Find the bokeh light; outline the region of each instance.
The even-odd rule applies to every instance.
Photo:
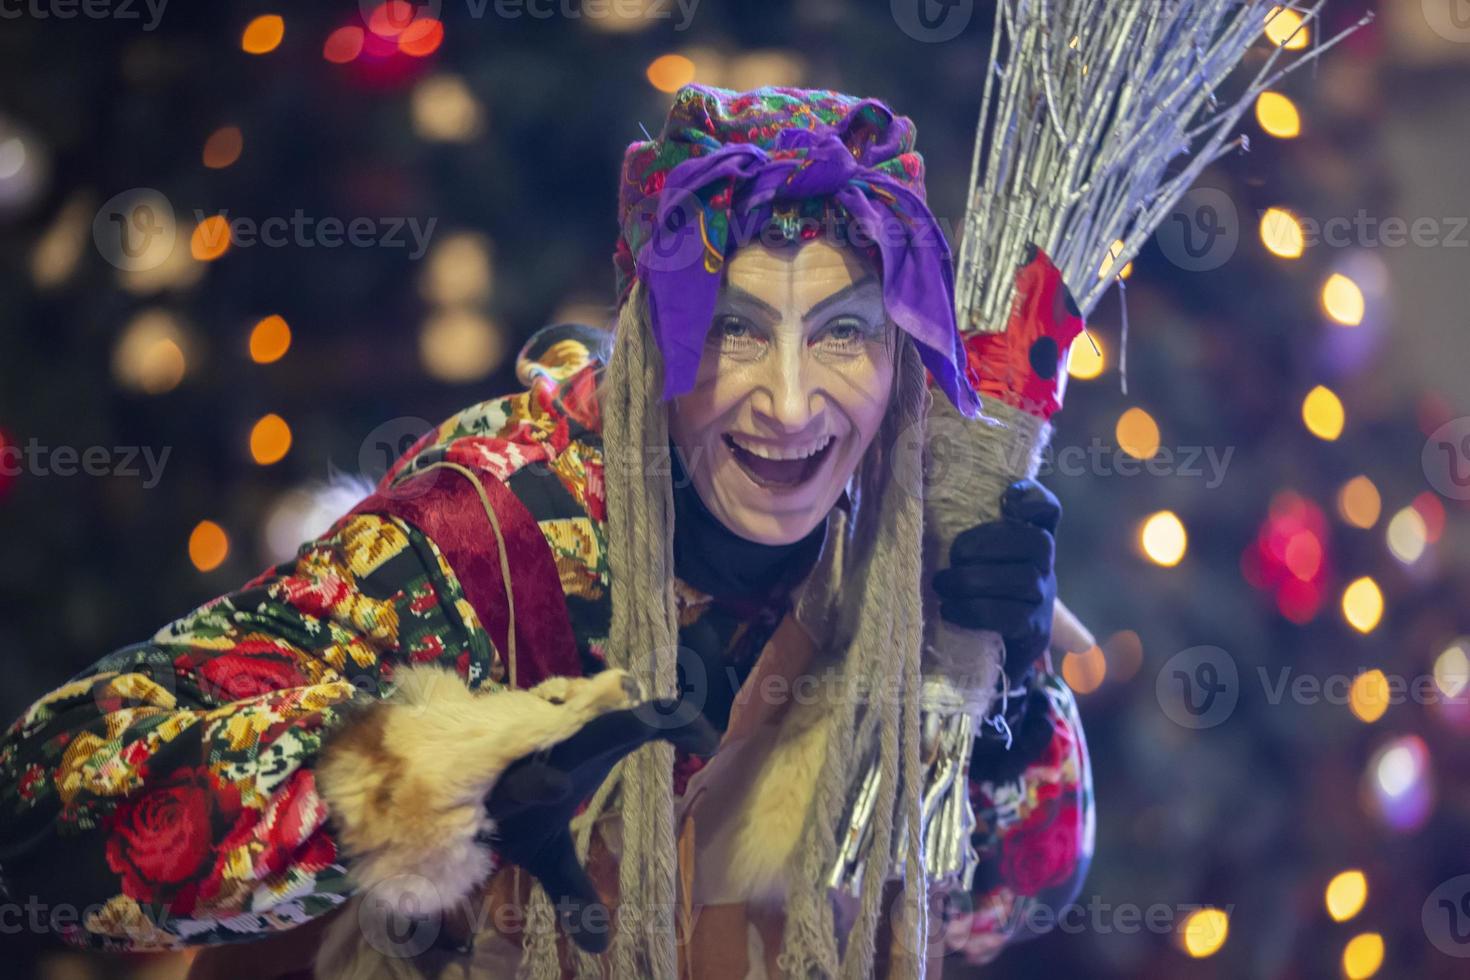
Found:
[[[672,93],[695,80],[695,63],[687,57],[677,54],[665,54],[653,60],[646,69],[646,76],[653,87],[662,92]]]
[[[1326,441],[1335,441],[1342,433],[1345,423],[1345,410],[1339,397],[1327,387],[1319,385],[1313,388],[1304,399],[1302,407],[1302,418],[1308,430],[1314,435]]]
[[[1470,685],[1470,638],[1459,638],[1446,647],[1438,656],[1434,662],[1433,671],[1434,680],[1437,688],[1447,699],[1459,699]]]
[[[1389,706],[1390,694],[1387,678],[1382,670],[1374,669],[1359,674],[1352,683],[1349,694],[1349,706],[1354,716],[1364,723],[1372,724],[1378,721],[1386,712]]]
[[[483,304],[490,297],[493,283],[493,264],[489,240],[482,234],[463,232],[446,236],[435,245],[429,255],[420,282],[420,290],[426,301],[443,306]]]
[[[1366,475],[1359,475],[1346,482],[1340,490],[1337,499],[1338,513],[1347,524],[1360,529],[1371,529],[1377,522],[1381,513],[1381,497],[1374,483]]]
[[[1102,645],[1108,666],[1108,675],[1118,682],[1125,682],[1133,678],[1143,665],[1144,653],[1141,638],[1137,632],[1132,630],[1122,630],[1109,637]]]
[[[415,20],[398,35],[398,46],[400,51],[412,57],[426,57],[436,51],[443,42],[444,34],[443,24],[436,19],[424,17]]]
[[[1426,525],[1420,513],[1414,507],[1410,506],[1397,511],[1389,522],[1386,533],[1386,540],[1389,551],[1396,559],[1405,564],[1413,564],[1424,554],[1428,541]]]
[[[1207,958],[1218,952],[1229,938],[1229,917],[1225,911],[1217,908],[1204,908],[1193,911],[1186,917],[1181,926],[1181,944],[1185,952],[1192,958]]]
[[[201,261],[211,261],[219,259],[227,252],[231,244],[231,230],[227,218],[222,215],[215,215],[205,219],[196,226],[191,236],[190,245],[190,253],[194,259]]]
[[[1323,287],[1321,297],[1323,308],[1331,319],[1339,325],[1348,326],[1357,326],[1361,324],[1365,315],[1366,303],[1362,290],[1356,282],[1347,276],[1337,273],[1328,278]]]
[[[1372,755],[1364,771],[1363,796],[1366,810],[1386,827],[1399,832],[1410,832],[1421,826],[1432,810],[1434,791],[1427,745],[1419,735],[1405,735],[1389,741]]]
[[[1436,543],[1444,533],[1446,518],[1445,506],[1438,495],[1430,491],[1424,491],[1415,497],[1411,505],[1423,521],[1426,538],[1429,543]]]
[[[445,73],[424,78],[414,88],[411,99],[411,112],[415,132],[424,139],[441,142],[469,142],[481,134],[483,123],[483,110],[480,102],[461,76]]]
[[[1107,664],[1104,652],[1095,645],[1088,650],[1078,653],[1067,653],[1062,659],[1062,677],[1074,692],[1084,695],[1092,693],[1100,687],[1107,675]]]
[[[1310,42],[1310,27],[1304,24],[1304,17],[1296,11],[1284,6],[1278,5],[1269,13],[1265,29],[1266,37],[1274,44],[1293,51],[1305,49]]]
[[[1365,576],[1355,580],[1348,585],[1342,594],[1341,607],[1345,619],[1355,629],[1362,633],[1370,633],[1379,623],[1383,614],[1384,600],[1380,589],[1373,577]]]
[[[425,369],[431,376],[443,381],[462,383],[481,380],[492,372],[503,361],[506,352],[505,339],[500,329],[484,317],[470,310],[455,309],[434,315],[423,325],[419,340],[420,359]]]
[[[114,347],[112,359],[113,376],[121,386],[144,394],[157,395],[173,390],[184,378],[187,368],[187,350],[189,346],[184,329],[174,315],[160,308],[140,312],[125,326]]]
[[[275,50],[282,42],[284,35],[284,20],[280,15],[269,14],[256,17],[248,23],[242,34],[241,47],[247,54],[262,55]]]
[[[407,0],[388,0],[376,6],[368,16],[368,27],[373,34],[386,38],[394,38],[412,26],[418,14],[415,5]]]
[[[1288,97],[1280,93],[1265,90],[1258,97],[1255,108],[1257,121],[1265,132],[1278,138],[1289,139],[1297,137],[1301,131],[1301,117],[1295,103]]]
[[[225,560],[229,552],[229,539],[223,528],[212,520],[203,520],[198,523],[191,532],[188,542],[188,554],[193,565],[201,572],[209,572],[219,567]]]
[[[629,33],[643,30],[658,22],[658,18],[654,16],[661,9],[660,0],[621,0],[621,2],[608,5],[602,8],[602,16],[584,16],[581,22],[589,29],[597,32],[610,34]],[[594,8],[588,7],[589,12]]]
[[[1343,971],[1348,980],[1365,980],[1375,975],[1381,967],[1384,959],[1385,947],[1382,936],[1377,933],[1363,933],[1352,938],[1345,947],[1342,958]]]
[[[1115,427],[1115,434],[1119,447],[1130,456],[1142,460],[1150,459],[1160,450],[1161,434],[1157,423],[1149,413],[1138,407],[1133,407],[1126,410],[1120,417]]]
[[[323,58],[329,62],[336,64],[345,64],[354,60],[362,53],[366,34],[361,26],[349,25],[334,30],[327,38],[323,46]]]
[[[1133,262],[1128,262],[1119,271],[1118,267],[1118,260],[1123,253],[1126,244],[1121,240],[1117,240],[1110,246],[1108,258],[1101,265],[1098,275],[1099,279],[1120,278],[1125,280],[1131,277],[1133,269]]]
[[[1360,912],[1367,900],[1368,888],[1366,876],[1361,870],[1351,869],[1340,873],[1333,877],[1326,888],[1324,899],[1326,908],[1333,921],[1344,922],[1350,920]]]
[[[1147,558],[1162,567],[1172,567],[1179,564],[1187,551],[1187,532],[1181,520],[1174,512],[1165,510],[1151,515],[1142,523],[1139,534],[1140,545]]]
[[[275,362],[285,355],[290,348],[292,337],[290,327],[283,317],[273,314],[262,319],[253,327],[249,340],[249,351],[251,359],[258,364],[267,364]]]
[[[292,433],[289,426],[281,416],[271,413],[258,420],[252,428],[249,439],[251,457],[259,465],[270,465],[280,461],[288,453],[292,443]]]
[[[1075,340],[1069,348],[1067,358],[1067,372],[1070,377],[1079,380],[1091,380],[1100,376],[1106,368],[1106,354],[1105,349],[1095,335],[1089,332]]]
[[[1301,258],[1305,250],[1305,234],[1299,220],[1290,212],[1280,207],[1271,207],[1263,213],[1260,223],[1260,233],[1261,241],[1270,252],[1279,257],[1291,259]]]
[[[221,169],[229,167],[239,159],[243,149],[243,134],[238,126],[228,125],[216,129],[207,139],[202,152],[202,161],[205,167],[212,169]]]

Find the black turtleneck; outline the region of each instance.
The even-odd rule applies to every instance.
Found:
[[[825,535],[826,517],[803,539],[786,545],[767,545],[747,540],[727,528],[708,510],[682,465],[679,452],[671,447],[675,531],[673,546],[676,576],[687,584],[717,599],[758,602],[785,594],[805,577],[818,557]]]
[[[729,530],[707,509],[687,475],[677,451],[671,448],[675,530],[673,546],[676,576],[691,587],[712,597],[712,606],[696,619],[680,628],[679,688],[683,696],[697,698],[707,719],[722,732],[726,727],[735,695],[753,668],[756,658],[788,607],[790,591],[809,573],[820,553],[826,531],[826,517],[809,535],[792,544],[771,546],[750,541]]]

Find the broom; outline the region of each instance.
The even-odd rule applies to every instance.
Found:
[[[1068,347],[1100,300],[1206,167],[1249,141],[1235,127],[1260,93],[1333,46],[1371,17],[1297,55],[1289,49],[1303,30],[1315,35],[1326,0],[1278,5],[1257,0],[997,0],[990,59],[984,87],[956,274],[957,313],[988,422],[963,420],[945,399],[934,399],[926,433],[925,580],[947,562],[949,544],[960,531],[998,516],[1001,493],[1011,482],[1036,474],[1064,393]],[[970,890],[977,861],[970,839],[975,823],[967,791],[972,739],[991,716],[1005,653],[999,635],[944,624],[926,587],[926,628],[921,705],[925,782],[922,813],[923,866],[927,879]],[[862,868],[853,859],[871,814],[872,770],[856,784],[832,884],[851,888]],[[1266,49],[1236,95],[1222,97],[1221,88],[1258,42]],[[1301,22],[1280,44],[1265,38],[1266,28]]]

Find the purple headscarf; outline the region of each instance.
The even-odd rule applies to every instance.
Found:
[[[861,100],[832,91],[769,87],[745,93],[691,84],[680,90],[659,139],[631,144],[625,155],[620,198],[622,230],[616,255],[620,303],[637,277],[648,289],[653,331],[664,360],[664,398],[680,395],[692,388],[717,298],[724,262],[734,249],[751,241],[790,241],[815,237],[814,216],[838,213],[852,244],[874,248],[881,260],[884,302],[890,318],[914,339],[925,366],[962,415],[979,417],[979,399],[965,376],[965,355],[955,319],[952,257],[949,247],[924,198],[922,159],[913,150],[914,126],[877,99]]]

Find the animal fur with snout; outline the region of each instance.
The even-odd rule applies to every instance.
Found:
[[[315,768],[318,788],[339,830],[338,840],[348,859],[349,874],[359,888],[390,907],[428,915],[453,909],[490,875],[491,852],[475,839],[494,829],[482,802],[501,774],[515,760],[563,741],[596,716],[638,703],[638,686],[623,670],[606,670],[587,678],[552,678],[529,690],[471,691],[455,672],[436,666],[420,665],[401,668],[395,675],[396,690],[386,699],[371,705],[330,737]]]

